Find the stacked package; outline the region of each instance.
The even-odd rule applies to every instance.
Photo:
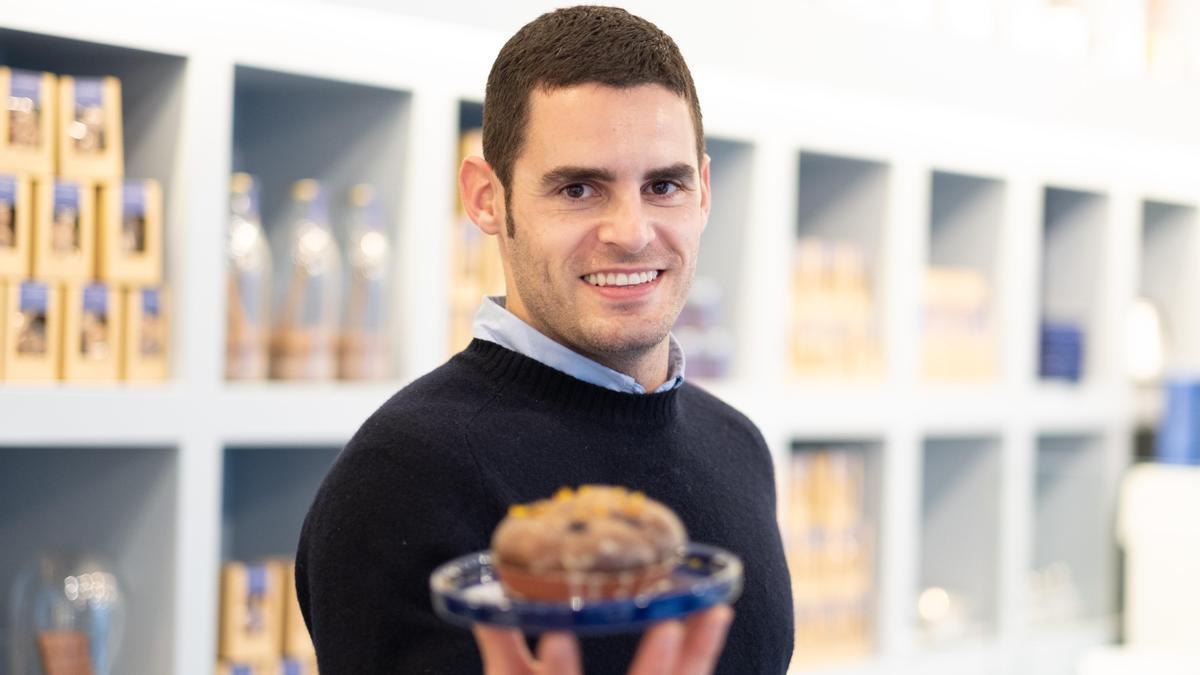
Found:
[[[872,524],[866,519],[864,511],[865,459],[861,449],[804,448],[792,454],[783,518],[785,550],[790,568],[794,598],[796,636],[795,665],[807,665],[860,658],[871,652],[873,641]]]
[[[158,380],[167,377],[168,353],[167,295],[162,286],[163,198],[157,181],[126,179],[124,171],[120,81],[112,77],[72,77],[0,67],[0,100],[8,100],[7,110],[0,110],[0,379],[16,381],[85,380],[89,381]]]
[[[272,559],[254,563],[228,562],[222,569],[217,675],[315,675],[317,671],[315,651],[299,608],[295,589],[294,560]]]
[[[792,309],[789,348],[793,371],[798,375],[808,377],[869,377],[881,374],[881,362],[875,306],[866,272],[865,258],[860,249],[852,244],[805,238],[798,242],[794,256],[792,280]]]

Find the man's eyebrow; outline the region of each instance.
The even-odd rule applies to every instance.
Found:
[[[692,165],[685,162],[681,162],[670,166],[650,170],[645,176],[645,180],[650,182],[665,181],[676,181],[686,183],[690,183],[694,178],[696,172]]]
[[[599,168],[576,166],[559,166],[545,173],[540,180],[543,187],[549,188],[568,183],[597,182],[614,182],[616,178],[615,174],[608,170]]]

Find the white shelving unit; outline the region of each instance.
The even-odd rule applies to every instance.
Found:
[[[929,89],[919,70],[943,62],[947,44],[802,8],[794,9],[796,79],[775,66],[749,75],[715,68],[714,45],[695,69],[714,161],[714,212],[700,266],[721,280],[737,342],[733,377],[710,386],[760,424],[783,471],[794,443],[866,442],[872,457],[869,501],[877,518],[876,655],[862,662],[813,673],[1066,674],[1082,648],[1115,638],[1111,525],[1117,477],[1133,453],[1134,391],[1119,375],[1120,316],[1139,288],[1162,294],[1172,322],[1195,323],[1194,308],[1173,287],[1193,269],[1200,140],[1186,111],[1200,108],[1200,97],[1094,68],[1054,65],[970,47],[950,70],[964,82],[964,105]],[[173,380],[152,387],[0,386],[0,603],[17,568],[43,548],[74,544],[107,553],[130,582],[131,616],[119,671],[131,675],[212,673],[216,641],[218,565],[223,558],[290,551],[304,506],[341,445],[378,404],[447,357],[447,229],[453,221],[455,156],[459,127],[477,114],[487,70],[507,34],[422,20],[351,4],[270,0],[198,4],[55,1],[0,6],[0,63],[70,73],[111,73],[124,78],[127,173],[161,179],[167,198],[167,280],[175,292]],[[227,384],[223,380],[223,245],[229,173],[242,168],[262,174],[268,227],[287,181],[312,174],[340,187],[363,179],[377,183],[395,230],[396,379],[379,384]],[[787,287],[794,241],[804,233],[850,237],[869,252],[886,362],[878,381],[829,382],[792,379],[786,368]],[[1000,359],[994,381],[950,385],[922,381],[919,310],[924,269],[943,260],[985,268],[994,285]],[[916,595],[928,583],[960,584],[975,600],[986,631],[965,642],[931,645],[921,638],[915,618]],[[1082,384],[1042,383],[1037,376],[1038,321],[1059,308],[1087,322],[1087,366]],[[1048,625],[1032,625],[1029,574],[1040,565],[1059,558],[1069,564],[1088,599],[1079,615]],[[887,66],[888,80],[860,60],[875,47],[908,56]],[[1073,93],[1055,88],[1064,79],[1086,83]],[[1153,102],[1142,111],[1125,105],[1141,96]],[[1175,111],[1161,125],[1152,110]]]

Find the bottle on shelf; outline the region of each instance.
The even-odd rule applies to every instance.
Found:
[[[272,343],[271,373],[274,378],[290,380],[327,380],[336,376],[336,340],[340,323],[339,307],[342,300],[340,254],[329,223],[328,205],[320,184],[313,179],[303,179],[293,185],[288,215],[279,231],[283,264],[278,267],[276,278],[276,310]]]
[[[346,225],[347,289],[346,307],[339,352],[339,376],[351,380],[376,380],[390,376],[390,365],[387,322],[389,267],[391,247],[379,202],[371,185],[361,184],[351,189]]]
[[[260,220],[257,185],[254,178],[247,173],[235,173],[231,183],[230,219],[226,242],[228,307],[227,311],[226,378],[232,380],[264,380],[268,373],[268,346],[272,273],[271,252]]]

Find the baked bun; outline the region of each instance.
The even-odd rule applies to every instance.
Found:
[[[593,600],[627,597],[650,590],[669,575],[679,563],[687,539],[685,529],[676,514],[661,503],[617,486],[583,485],[577,491],[564,487],[550,499],[510,507],[508,515],[495,530],[492,540],[493,566],[508,593],[529,600],[565,601],[577,598]]]

